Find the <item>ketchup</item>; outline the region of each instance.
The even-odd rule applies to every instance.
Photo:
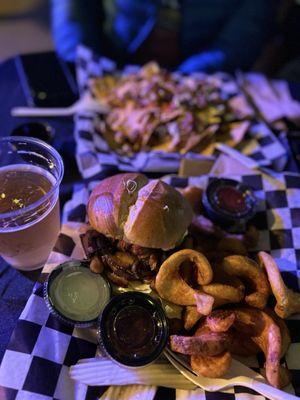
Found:
[[[244,194],[237,189],[231,186],[223,186],[218,189],[215,194],[215,199],[218,206],[220,208],[231,213],[241,213],[247,210],[247,205],[246,200]]]

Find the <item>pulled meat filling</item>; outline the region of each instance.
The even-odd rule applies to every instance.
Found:
[[[90,260],[96,256],[101,260],[104,265],[107,274],[110,280],[120,286],[127,286],[130,280],[139,280],[145,282],[150,282],[156,274],[163,260],[163,251],[158,249],[145,248],[137,245],[127,243],[123,240],[116,240],[108,238],[94,230],[88,230],[85,234],[81,235],[81,241],[87,258]]]

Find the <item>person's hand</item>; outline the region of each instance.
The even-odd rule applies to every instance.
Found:
[[[219,50],[215,50],[213,51],[208,51],[198,54],[191,56],[184,61],[177,69],[183,73],[190,73],[198,71],[207,72],[213,72],[222,69],[223,61],[224,63],[225,56],[223,52]]]

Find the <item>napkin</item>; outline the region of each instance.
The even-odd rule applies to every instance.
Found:
[[[101,357],[95,357],[97,358],[83,359],[73,366],[70,367],[69,373],[71,378],[78,382],[91,386],[108,386],[147,385],[151,388],[157,386],[189,390],[195,388],[195,385],[190,382],[168,362],[161,359],[161,360],[147,366],[138,368],[126,368],[114,362],[107,358]]]
[[[222,153],[213,161],[208,162],[204,160],[196,160],[182,159],[178,175],[181,177],[195,177],[204,176],[208,174],[221,177],[222,176],[230,177],[232,175],[250,175],[256,172],[251,169],[247,166],[236,159],[234,159],[229,156]]]
[[[263,117],[265,121],[271,124],[281,119],[286,118],[293,122],[300,127],[300,103],[293,99],[290,92],[288,84],[286,81],[278,80],[268,80],[266,76],[256,73],[250,73],[243,75],[241,79],[243,88],[248,94]]]

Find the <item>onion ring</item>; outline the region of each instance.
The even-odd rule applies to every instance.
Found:
[[[198,374],[206,377],[213,378],[217,378],[221,377],[227,373],[230,368],[232,358],[230,352],[226,351],[225,352],[215,356],[211,356],[193,355],[191,357],[191,368]]]
[[[277,303],[275,309],[276,314],[282,318],[286,318],[295,313],[300,313],[300,293],[297,293],[286,287],[279,270],[278,266],[272,256],[265,252],[258,252],[258,259],[261,265],[265,268],[271,287],[273,293],[276,299]]]
[[[179,305],[196,305],[195,293],[200,293],[186,283],[180,275],[180,265],[187,260],[195,264],[197,271],[197,280],[199,284],[204,285],[211,282],[213,275],[212,269],[207,259],[203,254],[191,249],[185,249],[177,252],[168,257],[161,266],[156,277],[155,286],[160,297],[173,303]]]
[[[209,315],[212,311],[214,303],[214,297],[204,293],[194,293],[194,295],[196,302],[197,312],[200,314],[205,315]]]
[[[224,257],[222,264],[224,271],[230,275],[236,276],[246,280],[251,285],[252,293],[245,296],[245,302],[249,305],[261,309],[265,308],[270,292],[270,286],[268,282],[267,278],[263,270],[256,262],[252,260],[247,257],[236,255]]]
[[[243,325],[250,326],[250,336],[253,341],[264,353],[266,360],[266,376],[269,383],[273,386],[278,388],[281,386],[280,369],[281,343],[281,335],[279,327],[269,315],[261,310],[253,308],[240,308],[234,310],[236,317],[235,327],[238,323],[240,329]]]
[[[198,312],[196,306],[186,306],[183,313],[183,317],[184,329],[188,331],[193,328],[196,323],[201,319],[203,315]]]
[[[291,343],[291,339],[289,331],[287,326],[284,320],[277,315],[274,311],[268,308],[267,307],[264,311],[270,316],[279,327],[281,335],[281,353],[280,357],[282,358],[286,353]]]
[[[216,310],[210,315],[206,318],[206,321],[208,326],[212,332],[225,332],[229,330],[229,329],[233,324],[235,320],[235,314],[233,311],[229,310]]]
[[[205,293],[210,295],[214,297],[215,301],[215,307],[230,303],[239,303],[244,297],[244,287],[236,287],[221,283],[216,282],[215,284],[214,282],[207,285],[202,286],[201,288]]]
[[[219,354],[223,352],[227,349],[228,345],[228,336],[222,333],[217,333],[208,331],[196,336],[182,336],[174,335],[170,336],[170,346],[173,351],[183,354],[188,355],[195,355],[214,356]]]

